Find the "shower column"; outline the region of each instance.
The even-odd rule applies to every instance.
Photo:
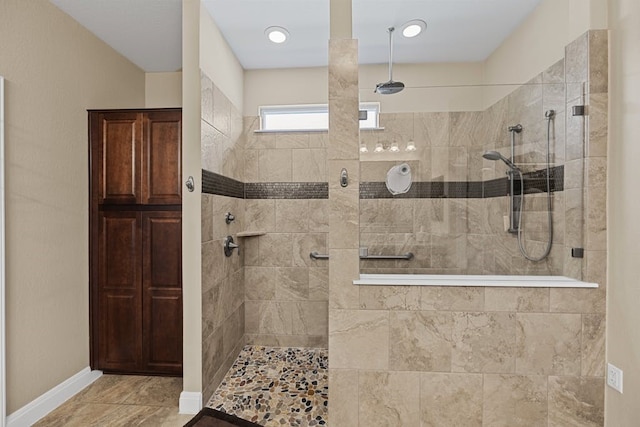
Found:
[[[351,34],[351,1],[331,0],[331,26],[329,46],[329,79],[328,84],[329,116],[328,174],[329,188],[329,233],[328,238],[329,264],[329,426],[358,426],[357,406],[358,402],[358,371],[344,363],[345,357],[341,343],[341,333],[345,319],[350,319],[359,306],[359,289],[351,283],[359,274],[359,126],[358,113],[359,107],[357,45]],[[343,188],[340,183],[341,172],[344,168],[348,174],[348,185]]]

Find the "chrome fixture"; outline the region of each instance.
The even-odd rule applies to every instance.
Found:
[[[515,192],[516,182],[515,174],[518,174],[520,178],[519,180],[521,191],[523,187],[522,174],[520,170],[514,163],[515,151],[515,134],[522,132],[523,128],[521,123],[513,126],[509,126],[508,130],[511,134],[511,158],[509,159],[497,151],[488,151],[483,154],[483,158],[494,161],[500,160],[506,164],[509,169],[506,173],[509,181],[509,225],[508,232],[514,234],[518,233],[521,208],[521,196],[516,196]]]
[[[382,95],[393,94],[397,93],[403,90],[405,86],[402,82],[393,81],[393,33],[396,29],[393,27],[388,28],[389,38],[389,81],[387,82],[377,84],[374,92]]]
[[[496,151],[488,151],[484,153],[482,157],[488,160],[497,161],[495,160],[500,160],[504,162],[508,167],[512,169],[517,170],[518,168],[512,161],[508,159],[498,152]]]
[[[310,253],[310,258],[314,260],[327,259],[329,259],[329,255],[327,254],[319,254],[318,252],[314,251]]]
[[[555,110],[548,110],[544,113],[547,124],[546,176],[547,209],[548,227],[548,236],[547,245],[543,254],[539,257],[533,257],[527,253],[522,242],[523,226],[524,196],[524,180],[522,170],[517,167],[513,161],[514,156],[515,134],[522,132],[523,128],[520,124],[513,126],[509,126],[508,130],[511,134],[511,159],[508,159],[501,154],[495,151],[488,151],[483,154],[484,158],[490,160],[502,160],[509,168],[507,174],[510,184],[510,202],[509,211],[510,225],[508,232],[512,233],[517,235],[518,246],[521,253],[525,259],[534,262],[538,262],[544,260],[549,254],[551,250],[553,238],[553,231],[550,174],[550,150],[551,126],[556,114]],[[515,174],[519,174],[520,192],[519,196],[515,196]],[[572,256],[578,257],[582,254],[578,251],[574,252],[572,249]]]
[[[193,192],[195,188],[195,185],[194,178],[191,176],[190,175],[185,183],[185,184],[189,192]]]
[[[234,215],[230,212],[226,212],[228,213],[225,213],[225,220],[226,224],[230,224],[236,219]]]
[[[340,179],[340,183],[341,187],[347,187],[348,185],[348,173],[345,167],[341,170]]]
[[[364,247],[365,248],[360,248],[359,257],[360,259],[379,260],[409,260],[413,259],[414,255],[412,252],[400,255],[368,255],[368,248]],[[322,260],[329,259],[329,254],[321,254],[316,251],[313,251],[309,254],[311,259],[316,260]]]
[[[226,257],[231,257],[232,254],[234,249],[238,249],[239,251],[239,245],[235,244],[232,236],[228,236],[224,239],[223,243],[224,253]]]

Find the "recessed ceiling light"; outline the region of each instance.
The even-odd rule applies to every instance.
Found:
[[[416,36],[422,33],[426,28],[426,22],[422,20],[416,19],[418,20],[413,20],[409,21],[403,25],[402,29],[402,33],[404,37],[411,38]]]
[[[272,26],[265,29],[265,34],[271,42],[279,44],[284,43],[289,37],[289,33],[285,28],[277,26]]]

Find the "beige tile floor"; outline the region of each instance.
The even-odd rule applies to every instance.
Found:
[[[82,427],[93,426],[152,426],[173,427],[182,426],[191,419],[193,415],[178,415],[178,402],[180,393],[182,389],[182,378],[174,378],[138,376],[104,375],[95,382],[34,425],[39,427],[48,426]]]

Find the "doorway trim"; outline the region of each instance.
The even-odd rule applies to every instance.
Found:
[[[5,177],[4,136],[4,78],[0,75],[0,393],[1,397],[0,408],[0,427],[4,427],[6,422],[6,367],[5,360],[6,356],[5,349],[5,258]]]

